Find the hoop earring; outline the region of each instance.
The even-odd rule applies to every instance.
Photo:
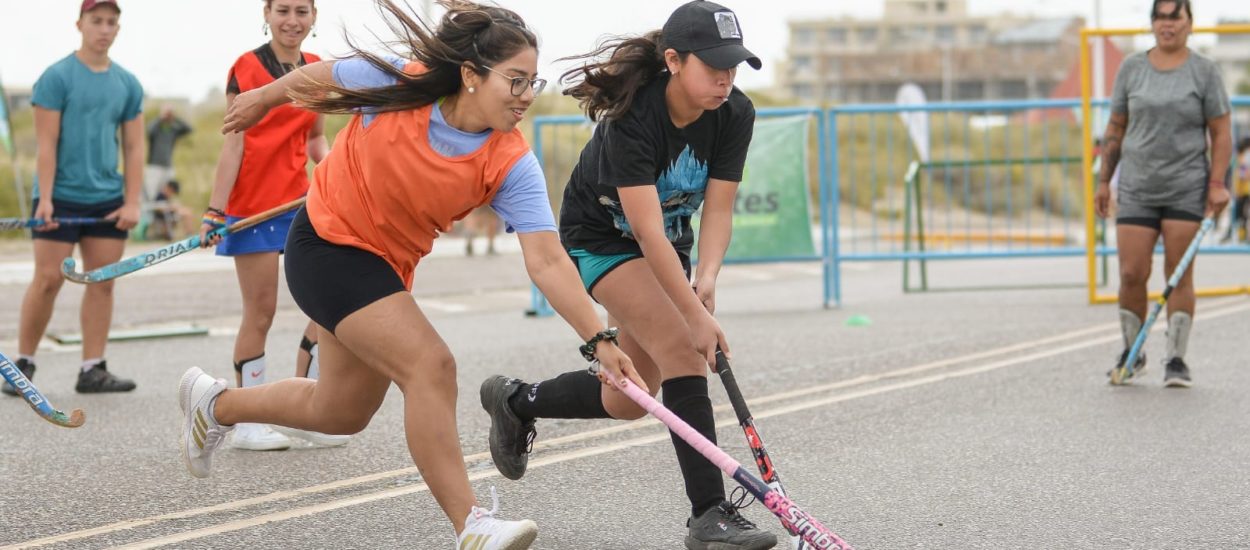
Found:
[[[269,36],[269,25],[267,22],[262,25],[262,31],[265,36]]]

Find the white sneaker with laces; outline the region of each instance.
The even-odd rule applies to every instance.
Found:
[[[495,518],[499,505],[496,489],[491,487],[492,507],[489,511],[474,505],[466,520],[465,527],[457,540],[457,550],[527,550],[538,535],[537,525],[531,520],[508,521]]]
[[[219,424],[211,413],[211,405],[226,388],[226,381],[212,378],[197,367],[191,367],[182,376],[179,387],[179,403],[184,415],[183,427],[181,435],[183,460],[192,476],[204,479],[210,475],[212,453],[216,450],[233,427]]]
[[[335,435],[277,425],[270,426],[276,431],[291,438],[297,438],[319,447],[337,447],[346,445],[351,439],[351,435]]]
[[[289,438],[274,431],[268,424],[240,423],[235,428],[230,445],[236,449],[259,451],[284,450],[292,446]]]

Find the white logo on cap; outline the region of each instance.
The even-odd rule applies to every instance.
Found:
[[[742,39],[741,33],[734,12],[724,11],[714,13],[719,34],[721,39]]]

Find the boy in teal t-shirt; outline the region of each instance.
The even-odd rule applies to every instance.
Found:
[[[121,260],[128,230],[137,224],[143,171],[144,123],[142,113],[143,89],[133,75],[110,60],[108,53],[119,31],[120,8],[115,0],[83,0],[77,25],[83,39],[78,50],[50,66],[35,84],[33,98],[38,152],[32,216],[46,223],[32,232],[36,272],[23,300],[19,330],[19,357],[15,364],[29,378],[35,374],[34,355],[48,325],[62,281],[59,264],[79,246],[85,269],[94,269]],[[82,301],[83,359],[75,391],[85,393],[133,391],[136,383],[110,374],[103,357],[113,310],[112,281],[87,286]],[[112,220],[107,224],[60,226],[53,220],[70,217],[94,217]],[[6,382],[0,390],[8,395],[17,394]],[[120,151],[123,161],[123,172],[117,170]]]

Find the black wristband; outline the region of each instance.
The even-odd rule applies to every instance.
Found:
[[[600,331],[583,345],[579,347],[579,351],[587,361],[595,361],[597,358],[595,353],[597,344],[602,341],[609,341],[616,343],[619,330],[613,326],[603,331]]]
[[[211,207],[207,207],[209,208],[206,208],[206,212],[211,212],[219,215],[223,217],[227,216],[223,210]]]

